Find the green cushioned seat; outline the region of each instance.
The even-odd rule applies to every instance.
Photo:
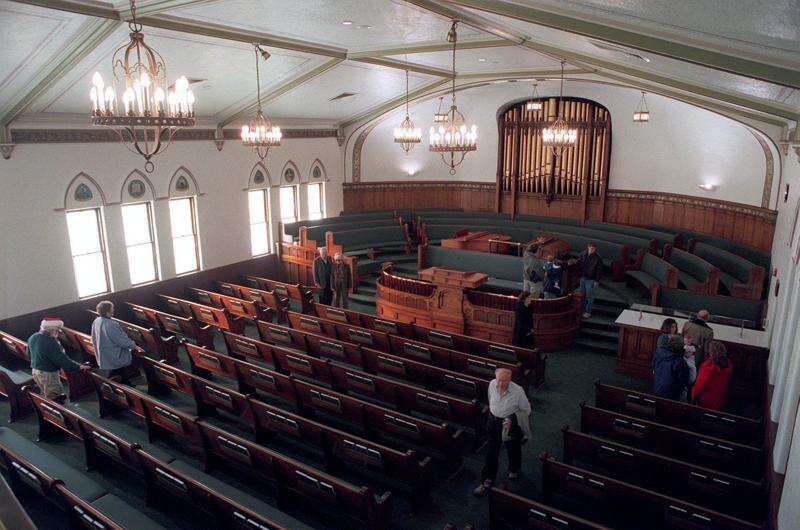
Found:
[[[115,495],[111,494],[106,494],[90,503],[91,505],[101,513],[126,530],[161,530],[165,528]]]
[[[0,448],[7,449],[37,468],[50,477],[62,480],[72,493],[83,500],[91,501],[106,493],[105,489],[82,472],[72,468],[40,446],[9,428],[0,428]]]
[[[580,222],[578,219],[543,216],[523,214],[515,216],[515,221],[542,223],[549,224],[564,225],[579,226]]]
[[[399,226],[397,219],[383,219],[381,220],[360,220],[348,223],[340,223],[333,225],[315,225],[307,224],[307,239],[316,241],[320,243],[324,242],[327,232],[334,232],[334,240],[336,240],[336,234],[340,232],[365,228],[374,228],[386,226]]]
[[[679,282],[685,289],[689,289],[693,285],[696,283],[703,283],[702,281],[687,273],[679,270],[678,273],[678,278]]]
[[[719,279],[722,284],[730,291],[734,283],[739,283],[738,280],[729,274],[720,271]]]
[[[147,433],[142,429],[129,424],[123,419],[116,419],[112,416],[102,417],[87,410],[78,403],[72,403],[66,406],[69,411],[73,412],[82,418],[115,435],[126,442],[138,444],[145,452],[162,462],[167,463],[171,462],[175,459],[172,455],[149,442]]]
[[[522,278],[522,258],[516,256],[459,250],[432,246],[427,246],[425,260],[425,267],[437,266],[464,271],[475,271],[484,273],[495,279],[519,282]]]
[[[24,384],[33,383],[33,379],[30,371],[22,369],[15,370],[0,366],[0,370],[9,377],[10,380],[16,385],[20,385]]]
[[[389,211],[377,213],[324,218],[319,220],[304,220],[283,224],[284,233],[298,238],[299,226],[334,226],[340,224],[353,223],[357,220],[361,221],[388,220],[394,220],[394,212]]]
[[[643,259],[642,263],[641,270],[656,278],[660,282],[658,283],[666,284],[669,270],[672,268],[669,263],[651,254],[646,254]]]
[[[377,227],[373,228],[357,229],[337,232],[334,238],[334,243],[342,246],[345,251],[372,248],[377,248],[403,246],[407,243],[404,229],[399,225]]]
[[[649,286],[653,284],[662,283],[657,278],[646,272],[641,270],[629,270],[626,274],[631,277],[635,279],[644,286],[649,288]]]
[[[628,234],[637,237],[647,239],[655,239],[660,249],[666,244],[672,244],[677,233],[669,233],[626,225],[596,221],[587,221],[586,226],[590,228],[601,230]]]
[[[658,305],[665,308],[679,309],[686,311],[696,312],[701,309],[708,309],[711,314],[733,318],[739,318],[760,323],[763,302],[759,300],[751,300],[721,295],[709,295],[694,293],[689,291],[662,287],[659,291]]]
[[[713,265],[709,263],[700,257],[689,253],[680,249],[672,249],[670,253],[668,261],[679,270],[693,277],[701,283],[705,282]]]
[[[267,503],[248,494],[218,479],[183,461],[177,460],[169,464],[170,468],[204,485],[208,488],[234,501],[243,507],[270,519],[286,528],[302,530],[313,530],[313,528],[299,521]]]
[[[723,273],[731,276],[737,279],[741,283],[748,283],[750,272],[756,265],[742,257],[722,249],[703,243],[697,243],[694,248],[694,254],[714,265],[720,269],[720,278],[727,287],[726,280],[722,279]]]
[[[681,233],[688,244],[688,239],[695,239],[699,241],[728,251],[738,255],[757,265],[761,266],[768,270],[770,269],[771,258],[769,253],[750,246],[737,243],[727,239],[698,232],[689,230],[673,228],[660,225],[652,225],[647,228],[649,228],[660,231]]]

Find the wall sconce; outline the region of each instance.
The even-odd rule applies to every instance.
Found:
[[[714,191],[717,189],[717,185],[709,183],[705,183],[701,184],[698,184],[698,187],[706,191]]]

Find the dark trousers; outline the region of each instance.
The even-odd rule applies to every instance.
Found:
[[[490,480],[494,483],[496,480],[501,446],[503,445],[502,436],[502,428],[503,419],[490,416],[486,425],[488,450],[484,467],[481,472],[481,481]],[[510,440],[505,442],[509,463],[509,472],[518,473],[521,467],[521,447],[520,440]]]
[[[333,292],[329,286],[324,288],[320,288],[319,293],[319,303],[326,305],[331,305],[332,300],[333,296]]]

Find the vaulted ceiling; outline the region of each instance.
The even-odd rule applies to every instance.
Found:
[[[166,60],[169,80],[182,74],[194,80],[200,126],[213,127],[235,126],[252,111],[256,98],[252,43],[262,43],[272,55],[261,71],[266,112],[283,126],[355,127],[402,103],[405,86],[405,68],[410,71],[409,87],[417,98],[433,95],[449,82],[451,57],[446,37],[452,18],[460,21],[456,79],[459,85],[484,80],[557,76],[560,60],[566,60],[568,71],[656,92],[725,114],[790,128],[800,115],[800,2],[796,0],[671,0],[419,0],[139,0],[136,11],[148,41]],[[0,0],[0,141],[7,140],[9,129],[18,126],[88,127],[88,90],[94,70],[110,77],[112,51],[127,41],[129,10],[127,1],[65,0]]]

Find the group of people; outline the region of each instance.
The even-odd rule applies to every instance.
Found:
[[[40,324],[40,329],[28,339],[27,344],[34,381],[45,398],[63,402],[66,397],[59,373],[60,369],[68,372],[81,371],[88,371],[93,368],[87,363],[78,363],[68,356],[58,338],[64,325],[63,321],[57,317],[44,317]],[[96,307],[98,317],[93,321],[91,335],[98,368],[104,376],[128,381],[129,368],[134,361],[133,351],[144,352],[122,329],[113,318],[114,306],[111,301],[102,301]]]
[[[707,322],[710,316],[708,310],[699,310],[696,315],[686,322],[679,334],[677,322],[670,317],[663,322],[652,361],[653,375],[653,392],[657,395],[670,399],[685,401],[714,410],[722,410],[725,404],[728,383],[733,367],[724,344],[714,339],[714,332]]]
[[[345,309],[349,307],[349,291],[352,286],[351,271],[349,264],[345,262],[344,257],[341,253],[337,252],[332,260],[326,247],[319,247],[318,251],[319,255],[314,259],[312,268],[314,285],[319,291],[318,295],[320,304],[331,305]]]

